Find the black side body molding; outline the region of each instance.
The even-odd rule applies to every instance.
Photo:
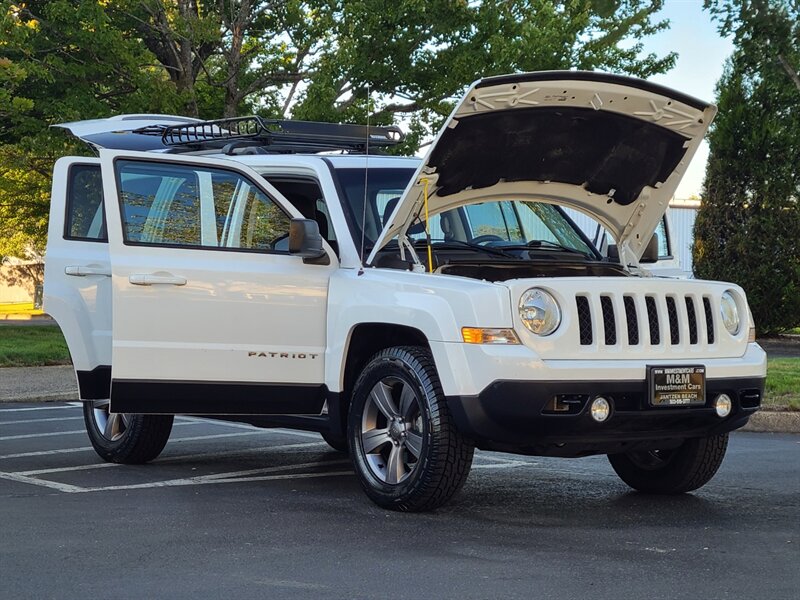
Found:
[[[194,382],[159,380],[122,380],[114,379],[111,383],[111,411],[116,412],[147,414],[232,415],[320,415],[327,395],[327,388],[324,384],[314,385],[286,384],[264,384],[248,382]]]

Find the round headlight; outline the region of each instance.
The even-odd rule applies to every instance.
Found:
[[[731,335],[736,335],[740,329],[740,319],[737,305],[732,293],[729,291],[725,291],[721,297],[720,310],[723,323],[726,328]]]
[[[520,299],[519,310],[520,317],[526,328],[537,335],[546,336],[554,332],[561,323],[561,312],[558,303],[550,293],[540,288],[533,288],[526,291]]]

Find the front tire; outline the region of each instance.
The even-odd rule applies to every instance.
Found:
[[[709,437],[688,439],[676,449],[625,453],[607,455],[611,465],[619,477],[632,488],[642,492],[658,494],[680,494],[695,490],[706,484],[716,473],[724,458],[728,442],[728,433]]]
[[[451,417],[430,352],[420,347],[394,347],[382,351],[375,355],[363,370],[354,387],[348,422],[348,434],[352,458],[357,476],[367,495],[379,506],[398,511],[426,511],[442,506],[461,488],[469,473],[474,451],[474,444],[459,433]]]
[[[174,417],[170,415],[146,415],[109,412],[109,400],[83,402],[83,412],[86,429],[92,445],[99,456],[108,462],[124,464],[143,464],[156,458],[164,448],[170,436]]]

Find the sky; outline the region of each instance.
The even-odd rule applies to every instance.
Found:
[[[702,10],[702,0],[666,0],[664,9],[658,13],[658,17],[669,19],[671,23],[669,30],[660,32],[644,41],[644,51],[662,56],[671,51],[678,52],[678,58],[675,67],[665,74],[654,76],[650,80],[707,101],[715,102],[714,88],[722,73],[724,62],[733,52],[732,40],[720,37],[708,13]],[[698,150],[676,192],[676,198],[683,199],[700,194],[708,153],[708,144],[704,141]]]

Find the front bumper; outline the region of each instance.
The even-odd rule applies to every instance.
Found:
[[[685,408],[649,406],[646,380],[598,381],[535,381],[499,380],[490,384],[477,395],[456,395],[447,397],[449,408],[459,430],[474,440],[479,448],[523,454],[572,457],[652,449],[662,449],[677,445],[686,438],[716,435],[742,427],[760,406],[764,388],[765,377],[710,378],[706,382],[706,402],[704,406]],[[611,417],[603,423],[596,423],[588,413],[589,400],[598,394],[611,399],[613,407]],[[569,414],[547,413],[548,403],[556,396],[572,399],[574,412]],[[733,401],[733,409],[726,418],[718,417],[713,407],[714,400],[721,393],[727,393]]]

